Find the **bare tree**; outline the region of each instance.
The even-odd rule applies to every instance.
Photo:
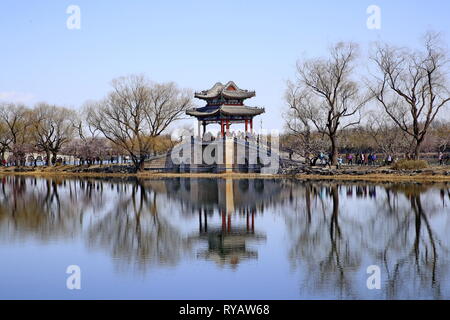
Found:
[[[109,140],[127,152],[130,156],[136,170],[143,170],[144,160],[153,151],[154,138],[160,135],[176,120],[180,119],[186,109],[191,107],[192,100],[191,95],[188,91],[179,89],[174,83],[157,84],[149,81],[143,76],[137,74],[112,80],[113,89],[104,100],[88,106],[88,122],[92,127],[97,129]]]
[[[81,140],[87,143],[89,139],[93,139],[98,138],[101,133],[101,132],[90,123],[86,121],[84,121],[87,117],[89,113],[89,103],[87,103],[85,108],[80,112],[78,112],[76,117],[74,118],[73,125],[78,136]]]
[[[369,116],[364,130],[367,134],[374,142],[378,150],[382,152],[387,156],[389,155],[393,156],[398,153],[405,153],[408,149],[411,143],[411,137],[398,128],[388,116],[384,114],[372,113]]]
[[[378,69],[379,75],[375,76],[376,84],[371,89],[376,99],[389,116],[400,129],[413,138],[414,142],[410,150],[414,159],[419,159],[421,147],[423,141],[431,124],[447,102],[450,101],[450,94],[447,80],[448,54],[441,46],[438,34],[430,32],[425,35],[424,51],[398,48],[384,44],[378,44],[375,53],[372,58]]]
[[[449,122],[439,121],[435,121],[430,129],[431,129],[431,134],[433,150],[438,150],[442,152],[445,152],[450,145],[450,124]]]
[[[303,157],[308,164],[314,165],[317,158],[317,154],[325,148],[325,144],[323,140],[323,134],[318,133],[309,119],[309,110],[304,107],[310,105],[308,92],[300,88],[290,81],[288,81],[285,97],[288,107],[286,114],[284,115],[286,128],[288,129],[289,134],[283,140],[283,148],[289,150],[289,153],[296,153]]]
[[[4,163],[5,158],[5,154],[9,149],[10,151],[12,140],[12,136],[10,131],[7,125],[3,120],[4,119],[0,118],[0,165],[2,166]]]
[[[297,107],[296,116],[300,118],[303,123],[311,123],[319,132],[328,136],[331,146],[331,158],[333,166],[337,164],[337,137],[339,130],[347,128],[360,122],[360,111],[363,106],[368,100],[360,95],[358,85],[351,77],[353,72],[357,51],[357,46],[352,43],[339,43],[331,48],[329,59],[313,59],[297,63],[297,68],[298,80],[296,84],[296,90],[303,98],[297,99],[298,103]]]
[[[53,162],[56,163],[57,153],[60,151],[64,144],[68,143],[73,138],[74,132],[73,120],[75,117],[75,112],[66,108],[47,104],[45,103],[40,103],[33,109],[32,116],[32,130],[33,140],[38,150],[45,152],[47,157],[46,164],[49,165]]]
[[[77,137],[71,140],[64,148],[64,152],[75,157],[79,158],[81,164],[87,163],[88,165],[93,164],[96,160],[100,161],[100,165],[102,164],[104,159],[108,157],[111,158],[112,154],[111,142],[104,137],[99,130],[86,121],[83,121],[87,115],[88,109],[84,109],[80,114],[79,112],[73,122],[74,129]]]
[[[9,103],[10,104],[4,104],[0,106],[0,118],[5,136],[2,135],[2,141],[3,151],[9,150],[8,151],[12,152],[14,161],[19,165],[23,164],[25,161],[25,154],[28,149],[28,144],[30,137],[29,138],[30,115],[30,111],[25,105]]]

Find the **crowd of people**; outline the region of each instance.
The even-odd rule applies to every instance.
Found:
[[[379,158],[376,153],[348,153],[344,154],[338,154],[338,165],[357,165],[364,166],[387,165],[391,165],[398,159],[393,156],[389,154]],[[320,152],[317,157],[318,163],[324,165],[331,165],[331,161],[332,155]],[[439,151],[438,158],[439,165],[447,165],[450,161],[450,155]],[[409,159],[408,154],[405,158]]]
[[[52,166],[59,165],[92,165],[115,164],[121,164],[130,163],[130,158],[127,156],[114,156],[102,158],[98,157],[89,158],[89,159],[71,157],[69,156],[62,156],[57,158],[53,157],[50,158],[50,163]],[[43,156],[28,156],[24,161],[20,163],[21,165],[34,167],[39,166],[46,166],[47,162],[47,157]],[[13,157],[9,157],[0,161],[0,166],[9,167],[13,167],[19,165],[17,161]]]
[[[369,166],[382,164],[389,165],[393,163],[394,159],[392,155],[387,155],[383,160],[379,160],[377,154],[373,153],[358,153],[354,154],[348,153],[344,155],[338,155],[338,164],[341,165],[345,164],[350,165],[369,165]],[[332,156],[331,154],[325,154],[321,151],[318,156],[318,160],[319,160],[321,164],[330,165]]]

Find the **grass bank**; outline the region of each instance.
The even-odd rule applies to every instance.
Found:
[[[242,173],[224,173],[220,174],[210,173],[167,173],[147,171],[136,173],[113,173],[91,172],[75,172],[69,171],[78,168],[74,166],[60,166],[56,167],[39,167],[32,171],[23,171],[19,172],[13,167],[4,167],[0,168],[0,174],[5,175],[14,175],[44,177],[109,177],[122,178],[135,177],[145,179],[168,178],[213,178],[254,179],[275,179],[288,178],[302,180],[320,180],[327,181],[331,180],[352,181],[385,182],[418,182],[422,183],[445,182],[450,182],[450,175],[445,174],[450,171],[450,166],[442,167],[431,167],[419,173],[411,171],[405,170],[397,172],[385,173],[381,172],[383,168],[375,169],[375,172],[364,174],[346,174],[337,169],[336,174],[329,175],[315,174],[290,174],[282,175],[278,174]],[[94,169],[99,166],[90,166]],[[362,169],[368,169],[363,166]]]

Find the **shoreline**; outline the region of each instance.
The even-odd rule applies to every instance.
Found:
[[[450,175],[444,173],[429,172],[415,173],[406,171],[402,172],[384,173],[350,174],[341,173],[333,174],[307,174],[303,173],[293,174],[272,174],[250,173],[179,173],[151,172],[147,171],[135,173],[117,173],[95,172],[76,172],[64,170],[65,168],[58,169],[52,168],[46,168],[43,170],[33,170],[15,171],[16,168],[8,167],[8,169],[0,168],[0,175],[5,176],[59,177],[65,177],[106,178],[110,177],[115,178],[128,178],[151,179],[174,178],[206,178],[229,179],[295,179],[301,181],[341,181],[392,182],[429,183],[441,183],[445,182],[450,183]]]

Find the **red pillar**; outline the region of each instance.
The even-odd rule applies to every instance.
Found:
[[[251,229],[253,233],[254,231],[254,224],[255,216],[255,212],[256,211],[252,210],[251,225]]]
[[[228,120],[226,120],[226,134],[229,135],[230,121]]]
[[[246,229],[248,232],[250,228],[249,225],[250,225],[249,222],[249,213],[247,208],[246,211]]]
[[[221,212],[222,218],[222,230],[225,231],[226,229],[226,224],[227,226],[226,219],[226,215],[225,211],[223,211]]]
[[[251,119],[250,122],[250,132],[253,133],[253,119]]]
[[[247,133],[248,129],[248,120],[245,120],[245,133]]]
[[[224,121],[222,120],[220,121],[221,129],[221,135],[223,138],[224,134]]]

